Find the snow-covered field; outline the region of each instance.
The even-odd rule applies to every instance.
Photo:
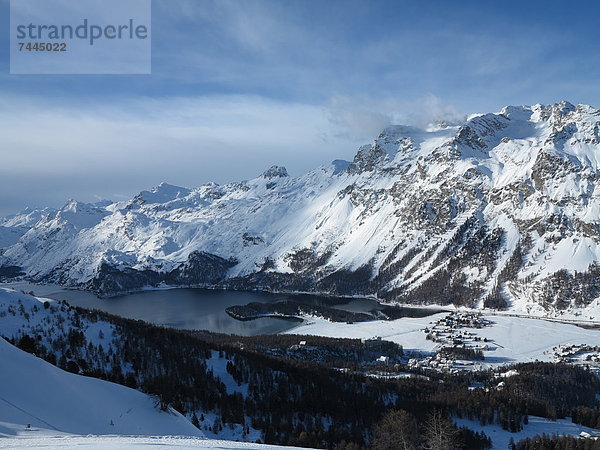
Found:
[[[8,438],[0,438],[0,448],[46,448],[50,449],[55,448],[68,449],[84,447],[90,449],[107,449],[111,450],[137,448],[155,448],[161,446],[180,449],[189,449],[204,448],[225,450],[234,449],[250,449],[263,450],[290,449],[295,447],[288,447],[250,443],[177,436],[128,436],[102,435],[60,435],[50,434],[43,430]]]
[[[403,346],[405,350],[430,351],[435,347],[435,343],[426,340],[426,335],[422,330],[431,322],[447,315],[447,313],[441,313],[422,318],[404,318],[392,321],[381,321],[359,322],[352,324],[337,322],[331,322],[325,319],[317,318],[309,318],[305,323],[285,332],[289,334],[301,334],[331,337],[367,339],[378,336],[383,339],[397,343]]]
[[[455,423],[459,426],[465,426],[475,431],[479,432],[483,431],[492,441],[494,449],[507,449],[511,438],[516,443],[523,439],[531,438],[537,435],[545,434],[550,435],[554,434],[578,436],[583,432],[595,436],[600,435],[599,430],[594,430],[584,426],[572,423],[569,419],[559,419],[555,421],[539,417],[530,416],[528,424],[519,432],[515,433],[511,433],[502,429],[498,424],[480,425],[478,422],[465,419],[455,419]]]
[[[493,342],[494,350],[484,352],[486,360],[481,366],[491,366],[521,362],[540,361],[553,361],[552,348],[557,345],[576,344],[600,345],[600,329],[587,329],[571,324],[539,319],[489,315],[484,317],[493,322],[492,326],[478,329],[468,329],[475,335]],[[441,313],[422,318],[404,318],[392,321],[382,321],[364,322],[351,324],[330,322],[324,319],[312,318],[306,323],[286,332],[290,334],[300,334],[336,337],[369,339],[378,336],[383,339],[402,345],[405,350],[431,352],[437,347],[436,343],[426,339],[426,334],[423,330],[448,313]]]

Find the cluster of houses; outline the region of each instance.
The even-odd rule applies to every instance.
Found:
[[[441,353],[437,353],[432,356],[424,358],[411,358],[408,362],[408,366],[413,369],[431,369],[438,370],[451,373],[457,371],[454,367],[455,360],[449,357],[444,357]]]
[[[444,349],[466,349],[487,351],[496,350],[496,345],[488,339],[479,337],[467,328],[478,329],[491,326],[492,322],[483,317],[480,313],[457,311],[433,322],[423,330],[428,339],[436,343],[433,355],[409,359],[408,366],[415,369],[432,369],[452,373],[462,370],[475,368],[479,363],[473,361],[460,359],[450,351],[443,352]]]
[[[413,369],[431,369],[443,372],[452,373],[456,373],[465,370],[481,369],[482,365],[481,366],[482,361],[475,361],[459,359],[454,355],[442,352],[437,352],[430,356],[419,358],[412,358],[408,360],[408,366]]]
[[[442,347],[469,348],[487,351],[493,350],[497,347],[490,342],[487,338],[482,338],[464,328],[476,328],[478,329],[490,326],[494,323],[483,317],[480,313],[470,312],[452,312],[447,316],[438,320],[423,330],[427,334],[427,339],[439,344]]]
[[[571,344],[567,345],[554,346],[552,350],[555,362],[571,364],[587,367],[591,370],[600,374],[600,346],[592,346],[584,344],[580,345]]]

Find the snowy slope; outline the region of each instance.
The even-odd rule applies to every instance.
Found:
[[[278,449],[287,447],[208,439],[182,415],[175,411],[163,412],[156,408],[156,400],[145,394],[117,384],[65,372],[50,364],[11,345],[0,337],[0,359],[2,363],[0,374],[0,448],[76,448],[80,447],[101,449],[152,448],[163,445],[172,448],[256,449]]]
[[[17,223],[31,211],[2,222],[5,248],[1,250],[0,265],[20,265],[30,277],[107,293],[131,290],[163,283],[175,285],[218,285],[226,287],[376,295],[386,300],[407,303],[429,303],[506,308],[526,314],[600,319],[600,246],[600,112],[588,105],[561,104],[507,107],[498,113],[473,115],[460,125],[420,129],[398,125],[386,128],[371,145],[360,147],[352,163],[337,161],[293,179],[284,168],[274,166],[255,179],[221,186],[211,183],[192,189],[162,184],[127,201],[89,205],[71,201],[59,211],[45,212],[14,244]]]
[[[50,364],[13,346],[0,338],[0,359],[2,363],[0,374],[0,433],[13,434],[14,429],[2,425],[2,423],[21,424],[23,430],[30,423],[32,427],[77,434],[168,435],[202,436],[202,433],[180,414],[172,410],[168,413],[162,412],[155,407],[156,401],[149,396],[129,388],[97,379],[77,375],[65,372]]]
[[[156,398],[121,385],[64,371],[45,361],[12,345],[0,337],[0,448],[62,447],[123,448],[163,445],[176,447],[231,448],[284,448],[244,443],[229,442],[222,440],[240,438],[229,426],[217,435],[210,431],[210,435],[217,439],[207,439],[204,434],[182,415],[170,408],[168,412],[160,411]],[[60,350],[46,342],[47,336],[51,335],[59,341],[68,341],[73,331],[81,332],[87,344],[83,345],[88,351],[97,351],[101,346],[113,355],[118,353],[115,342],[123,340],[113,324],[100,320],[89,320],[78,315],[72,308],[48,299],[40,298],[8,289],[0,289],[0,336],[5,336],[18,341],[23,334],[38,337],[37,345],[53,352],[59,361]],[[237,391],[241,389],[226,370],[227,359],[219,357],[219,352],[214,352],[208,362],[215,375],[223,379],[228,391]],[[102,356],[95,360],[89,355],[80,354],[77,348],[71,346],[67,351],[74,358],[81,357],[89,361],[90,367],[110,369],[104,365]],[[249,438],[261,439],[260,432],[250,427]],[[203,410],[207,423],[214,414]],[[118,363],[125,371],[130,370],[129,363]]]
[[[34,210],[27,208],[17,214],[11,215],[0,219],[0,248],[7,247],[13,245],[33,226],[46,214],[52,213],[54,210],[47,208],[39,210]]]

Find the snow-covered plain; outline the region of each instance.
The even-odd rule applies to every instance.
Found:
[[[469,328],[469,331],[482,338],[486,338],[495,344],[495,351],[485,351],[485,361],[477,364],[477,367],[495,366],[520,362],[543,361],[553,361],[553,356],[551,352],[552,347],[559,345],[574,344],[600,345],[600,329],[588,329],[572,324],[533,318],[514,317],[498,315],[483,316],[494,323],[489,327],[475,329]],[[406,351],[431,352],[439,345],[426,339],[426,334],[423,330],[439,319],[444,317],[448,313],[440,313],[428,317],[420,318],[403,318],[398,320],[365,322],[351,324],[330,322],[324,319],[310,318],[306,323],[285,332],[289,334],[301,334],[334,337],[369,339],[378,336],[385,340],[391,341],[403,346]]]
[[[541,434],[554,435],[552,434],[579,436],[582,431],[593,436],[600,436],[600,431],[596,430],[580,425],[572,423],[570,419],[559,419],[555,421],[539,417],[529,416],[528,423],[520,432],[512,433],[502,429],[499,425],[494,424],[484,425],[480,425],[479,422],[465,419],[455,419],[454,422],[459,426],[465,426],[477,432],[483,431],[492,441],[494,449],[508,449],[511,437],[515,443],[523,439],[530,438]]]
[[[286,332],[288,334],[316,335],[318,336],[348,338],[368,339],[377,337],[400,344],[407,351],[432,351],[437,344],[426,340],[426,335],[422,330],[431,322],[447,315],[447,313],[440,313],[431,316],[420,318],[406,318],[390,321],[381,321],[359,322],[351,324],[339,322],[331,322],[325,319],[308,317],[306,322]]]

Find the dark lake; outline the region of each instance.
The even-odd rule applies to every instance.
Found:
[[[159,325],[182,329],[195,329],[215,332],[248,336],[263,334],[274,334],[283,332],[298,326],[298,322],[283,319],[268,317],[244,321],[236,320],[225,312],[226,308],[238,305],[245,305],[252,302],[271,303],[289,300],[307,304],[320,305],[357,313],[367,313],[377,310],[384,311],[391,318],[428,316],[439,310],[415,308],[396,308],[392,310],[373,299],[363,298],[339,298],[305,294],[276,294],[264,292],[249,292],[186,288],[146,291],[108,298],[100,298],[90,292],[68,289],[55,285],[40,285],[23,282],[12,283],[0,283],[0,287],[7,287],[28,292],[32,291],[37,296],[66,301],[73,305],[91,309],[97,309],[119,316],[148,322]]]
[[[310,295],[273,294],[262,292],[246,292],[200,289],[187,288],[147,291],[109,298],[100,298],[89,292],[65,289],[59,286],[47,285],[38,285],[21,282],[0,284],[2,286],[29,291],[33,291],[35,295],[60,300],[64,300],[73,305],[101,310],[124,317],[141,320],[159,325],[183,329],[201,329],[216,332],[243,335],[252,335],[280,333],[298,326],[298,323],[276,318],[261,318],[249,321],[240,321],[232,318],[224,311],[227,307],[246,304],[251,302],[272,303],[288,299],[301,299],[306,302],[315,303],[329,302],[329,298]],[[330,299],[337,303],[334,307],[344,309],[345,305],[338,302],[346,303],[349,310],[356,312],[372,310],[379,305],[377,301],[368,299],[350,300]]]

